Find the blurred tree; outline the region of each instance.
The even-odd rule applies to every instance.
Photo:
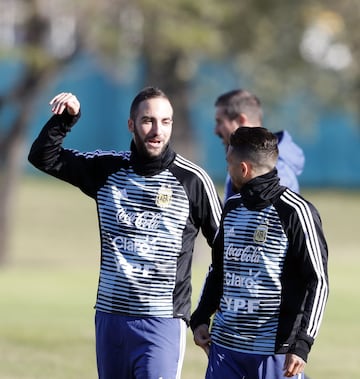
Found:
[[[189,105],[192,101],[191,82],[203,61],[230,62],[242,75],[251,79],[252,91],[260,96],[264,103],[269,104],[289,96],[294,90],[311,89],[319,101],[359,111],[360,89],[359,58],[360,2],[356,0],[305,0],[301,2],[290,2],[286,0],[224,0],[220,2],[215,0],[101,0],[2,0],[0,4],[0,56],[20,62],[23,69],[8,92],[0,91],[0,115],[10,107],[15,115],[7,125],[0,126],[0,263],[5,261],[10,218],[16,181],[19,175],[21,155],[26,130],[36,99],[55,73],[70,62],[81,52],[95,54],[115,75],[119,69],[124,70],[136,59],[144,59],[146,83],[159,86],[168,94],[174,104],[176,124],[183,126],[174,129],[174,142],[189,158],[194,150],[189,118]]]
[[[299,2],[289,2],[285,0],[244,0],[238,6],[234,6],[232,11],[222,25],[224,33],[227,38],[226,59],[233,59],[234,66],[251,84],[251,90],[260,96],[264,104],[271,106],[298,93],[312,94],[318,105],[326,105],[330,108],[349,109],[360,117],[360,72],[359,68],[360,56],[360,2],[356,0],[306,0]]]
[[[8,238],[10,230],[10,219],[17,181],[20,169],[25,135],[36,99],[50,79],[53,73],[72,58],[73,54],[63,58],[54,57],[46,46],[50,26],[49,21],[39,10],[39,4],[35,1],[29,1],[22,4],[18,1],[9,1],[3,0],[0,10],[2,23],[1,27],[1,40],[2,44],[1,55],[9,60],[19,61],[22,67],[19,76],[10,89],[0,94],[0,112],[11,111],[15,116],[11,118],[10,125],[0,127],[0,257],[0,263],[4,262],[6,257]]]

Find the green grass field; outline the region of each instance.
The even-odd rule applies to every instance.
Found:
[[[69,185],[42,176],[41,178],[24,178],[17,196],[17,203],[13,218],[13,231],[11,237],[10,255],[8,264],[0,270],[0,379],[77,379],[81,378],[96,379],[93,321],[99,262],[99,244],[96,213],[94,202]],[[359,276],[360,258],[357,235],[358,216],[360,212],[360,192],[322,191],[304,191],[304,195],[316,205],[321,213],[329,246],[330,297],[320,333],[311,353],[306,372],[313,379],[360,378],[360,311]],[[183,374],[184,379],[203,379],[206,365],[205,355],[193,342],[189,331]],[[194,304],[209,263],[209,250],[200,238],[196,248],[193,273]]]

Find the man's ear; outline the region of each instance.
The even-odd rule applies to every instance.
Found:
[[[245,178],[250,178],[251,176],[252,170],[251,163],[247,161],[241,161],[240,165],[242,173],[242,176]]]
[[[246,114],[242,113],[240,113],[240,114],[237,118],[237,120],[240,126],[248,126],[249,123]]]
[[[128,119],[128,129],[132,134],[134,131],[134,121],[132,119]]]

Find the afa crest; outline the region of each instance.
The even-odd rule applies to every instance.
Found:
[[[259,243],[263,243],[266,241],[268,232],[268,225],[264,223],[262,224],[260,224],[255,231],[253,237],[254,242]]]
[[[158,192],[156,199],[156,205],[160,207],[161,208],[166,208],[170,206],[172,199],[172,190],[170,186],[168,186],[162,185]]]

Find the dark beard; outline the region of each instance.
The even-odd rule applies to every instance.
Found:
[[[138,133],[135,122],[134,125],[134,137],[133,139],[137,150],[139,155],[145,158],[150,159],[154,159],[161,156],[165,150],[166,150],[169,145],[169,143],[163,146],[163,147],[159,153],[160,154],[154,155],[150,154],[146,147],[145,143],[142,140]]]

